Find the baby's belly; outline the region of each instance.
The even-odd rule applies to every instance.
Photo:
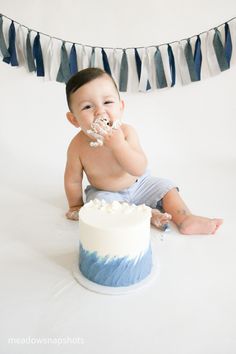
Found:
[[[89,183],[94,187],[98,189],[110,191],[114,191],[114,192],[122,190],[130,187],[137,179],[137,177],[127,174],[125,174],[121,176],[102,176],[104,177],[96,176],[92,177],[87,176]]]

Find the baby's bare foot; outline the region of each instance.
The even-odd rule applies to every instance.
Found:
[[[193,215],[188,215],[184,220],[179,226],[179,229],[181,233],[186,235],[201,234],[215,234],[216,231],[220,226],[223,222],[223,220],[221,219],[216,218],[212,219],[204,217]]]
[[[152,211],[151,224],[158,228],[159,229],[163,230],[163,226],[167,224],[171,220],[172,216],[170,214],[166,213],[162,213],[158,210],[156,209],[152,209]]]

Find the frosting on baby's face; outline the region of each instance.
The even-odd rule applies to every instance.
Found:
[[[119,95],[111,79],[108,75],[103,75],[85,84],[71,94],[71,112],[69,116],[71,123],[78,127],[87,135],[87,130],[90,130],[94,132],[94,124],[99,123],[102,128],[107,125],[106,118],[109,122],[109,127],[113,126],[114,129],[116,125],[112,124],[117,120],[121,120],[123,115],[124,105],[124,101],[120,99]],[[93,136],[91,140],[97,139]]]
[[[112,124],[109,118],[106,114],[104,114],[97,117],[94,122],[91,123],[91,129],[87,129],[87,134],[96,139],[96,141],[91,141],[90,144],[91,147],[95,147],[102,146],[103,144],[103,136],[108,133],[109,133],[113,130],[111,129],[117,129],[122,125],[121,120],[115,120]]]

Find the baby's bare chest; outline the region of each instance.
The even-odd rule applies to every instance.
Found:
[[[98,175],[112,175],[120,173],[121,168],[120,166],[115,159],[113,155],[111,150],[103,146],[104,147],[92,147],[88,146],[83,149],[80,153],[80,159],[82,163],[84,169],[87,175],[93,176]]]

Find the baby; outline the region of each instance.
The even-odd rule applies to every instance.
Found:
[[[177,186],[171,180],[151,176],[147,168],[147,159],[138,139],[135,129],[129,125],[121,122],[125,103],[121,99],[116,85],[112,77],[99,68],[89,68],[80,71],[69,80],[66,87],[67,102],[70,110],[67,114],[67,120],[80,130],[70,143],[67,154],[67,162],[65,172],[65,189],[69,205],[69,209],[66,215],[68,219],[78,220],[78,211],[84,205],[82,188],[83,172],[85,173],[90,184],[85,189],[86,202],[95,199],[103,199],[108,202],[116,201],[132,203],[137,205],[145,204],[152,208],[151,224],[161,229],[171,220],[175,223],[182,234],[214,234],[223,221],[222,219],[214,219],[193,215],[185,204],[180,195]]]

